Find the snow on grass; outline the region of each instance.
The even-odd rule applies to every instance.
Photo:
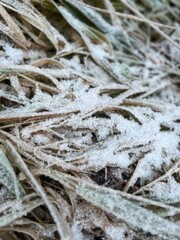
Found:
[[[35,60],[41,58],[46,57],[46,55],[44,51],[40,50],[26,50],[15,47],[14,44],[8,43],[10,42],[2,39],[0,41],[0,46],[4,47],[3,48],[3,51],[1,51],[0,58],[0,67],[13,65],[17,65],[21,64],[25,62],[25,60],[29,62],[29,60],[33,62]]]
[[[151,197],[153,197],[161,201],[172,204],[178,203],[180,200],[180,184],[173,178],[175,177],[170,177],[164,180],[166,181],[163,182],[159,182],[154,185],[151,189]]]
[[[13,175],[27,191],[34,191],[14,160],[21,159],[44,190],[50,205],[48,210],[52,210],[52,203],[57,205],[57,215],[64,218],[64,226],[71,230],[75,240],[92,240],[96,237],[111,240],[120,240],[147,239],[150,232],[153,239],[178,239],[179,233],[176,219],[179,212],[178,203],[180,198],[179,169],[179,113],[178,66],[177,59],[179,55],[174,47],[151,31],[146,29],[146,24],[124,19],[114,21],[115,16],[105,17],[99,13],[68,0],[68,9],[64,3],[66,1],[43,3],[42,10],[40,2],[29,4],[17,1],[2,1],[4,8],[12,10],[12,18],[22,31],[24,37],[30,45],[30,49],[23,49],[4,36],[0,39],[0,149],[8,158],[13,170]],[[35,237],[42,234],[42,238],[49,235],[53,239],[56,228],[55,221],[60,232],[61,226],[53,212],[56,222],[49,214],[45,207],[32,211],[41,221],[28,222]],[[33,221],[25,214],[34,209],[35,200],[30,198],[13,211],[13,205],[8,207],[8,213],[0,208],[1,217],[6,225],[20,217],[24,217],[23,221]],[[153,19],[155,14],[159,22],[176,25],[169,17],[173,13],[169,9],[175,2],[169,5],[167,19],[163,19],[157,13],[164,5],[161,0],[155,3],[142,3],[140,11],[148,4],[148,9],[154,8],[148,17]],[[3,187],[0,193],[0,201],[13,198]],[[173,29],[169,36],[177,43],[177,29]],[[43,221],[44,208],[46,213],[44,219],[48,219],[47,230],[39,223]],[[7,146],[10,141],[15,151],[10,151]],[[62,25],[53,20],[53,16],[57,16]],[[36,206],[42,205],[38,198]],[[163,208],[163,217],[158,215]],[[79,10],[84,17],[79,17]],[[5,27],[10,31],[12,26]],[[174,11],[173,19],[177,18]],[[110,6],[107,0],[105,6]],[[16,227],[16,222],[11,225]],[[36,9],[36,3],[40,12]]]

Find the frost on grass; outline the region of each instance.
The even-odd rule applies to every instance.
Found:
[[[155,197],[156,198],[161,201],[163,201],[167,203],[178,203],[180,200],[180,185],[174,177],[170,177],[166,179],[167,180],[163,182],[159,182],[155,184],[152,188],[151,192],[151,196]],[[173,175],[176,176],[176,175],[177,174]]]
[[[178,18],[176,1],[170,1],[167,15],[165,19],[158,11],[163,11],[164,2],[137,4],[137,9],[148,13],[149,19],[156,17],[158,21],[172,26],[170,30],[166,24],[162,29],[174,40],[164,39],[148,28],[146,23],[118,18],[112,14],[107,16],[72,1],[55,1],[31,1],[0,1],[1,28],[0,51],[0,195],[0,226],[6,240],[10,233],[11,239],[29,238],[56,239],[64,233],[66,229],[70,228],[75,240],[93,240],[95,237],[110,240],[157,239],[179,239],[180,162],[179,157],[179,118],[179,77],[178,62],[179,54],[173,43],[178,41]],[[52,204],[46,206],[36,192],[37,188],[26,177],[26,172],[21,172],[21,168],[16,161],[19,156],[25,163],[40,186],[44,189],[47,199],[58,207],[52,218]],[[109,5],[107,0],[105,6],[120,12],[129,12],[126,8],[117,3]],[[57,218],[62,220],[61,214],[64,219],[62,225],[58,222],[56,227]],[[8,149],[9,141],[14,148],[14,152]],[[94,3],[100,8],[102,3]]]
[[[3,48],[3,51],[1,51],[0,58],[0,65],[1,67],[6,66],[16,65],[24,63],[26,60],[28,63],[36,60],[40,58],[46,57],[46,53],[44,51],[40,50],[26,50],[19,48],[18,48],[11,42],[5,37],[6,38],[1,39],[0,42],[0,47]]]

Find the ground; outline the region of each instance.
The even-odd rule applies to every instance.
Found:
[[[179,23],[180,5],[178,0],[129,1],[125,0],[84,1],[68,0],[44,0],[20,1],[0,0],[0,176],[0,239],[5,240],[37,239],[48,240],[54,239],[71,240],[143,240],[180,239],[180,158],[179,149],[180,122],[179,91],[180,27]]]

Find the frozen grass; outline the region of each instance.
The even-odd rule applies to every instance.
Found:
[[[96,239],[119,240],[159,240],[163,239],[176,240],[180,239],[180,179],[179,128],[180,114],[179,103],[180,29],[179,25],[180,5],[178,0],[129,1],[125,0],[84,1],[78,0],[44,0],[20,1],[0,0],[0,168],[0,239],[25,240],[35,239],[90,240]]]

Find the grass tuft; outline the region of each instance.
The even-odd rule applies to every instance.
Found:
[[[179,109],[179,89],[180,29],[179,25],[180,5],[178,0],[157,0],[151,1],[105,0],[98,1],[80,0],[30,0],[0,0],[0,239],[25,240],[36,239],[51,240],[89,240],[96,239],[119,240],[143,240],[180,239],[180,210],[179,206],[180,198]]]

